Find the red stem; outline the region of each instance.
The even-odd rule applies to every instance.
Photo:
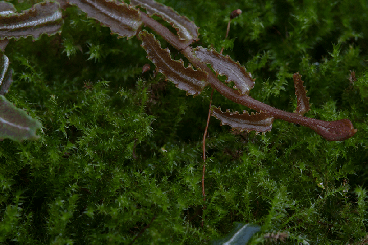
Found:
[[[181,51],[186,57],[196,68],[200,68],[208,73],[208,81],[214,89],[227,98],[239,104],[246,106],[259,112],[261,111],[267,113],[277,119],[281,119],[293,123],[308,127],[312,129],[327,140],[334,141],[338,141],[345,140],[353,136],[357,131],[353,126],[349,119],[345,119],[334,121],[326,121],[304,117],[297,114],[283,111],[258,101],[247,95],[241,95],[235,90],[228,87],[217,79],[217,78],[210,69],[206,65],[196,58],[191,47],[188,46],[193,42],[193,40],[183,41],[179,40],[177,36],[170,32],[168,28],[165,27],[145,14],[146,13],[141,13],[142,20],[144,24],[154,30],[157,34],[161,35],[164,39],[177,49]]]
[[[141,19],[144,24],[154,30],[159,35],[160,35],[175,48],[182,52],[186,57],[195,67],[200,68],[208,73],[208,81],[214,89],[215,89],[225,97],[239,104],[246,106],[259,112],[265,112],[277,119],[284,120],[288,122],[302,125],[312,129],[327,140],[332,141],[340,141],[345,140],[353,136],[357,131],[353,126],[349,119],[345,119],[334,121],[326,121],[304,117],[295,113],[291,113],[280,110],[258,101],[247,95],[241,95],[235,90],[228,87],[217,79],[217,78],[207,66],[196,58],[193,51],[189,45],[193,43],[193,40],[181,40],[167,28],[163,26],[158,22],[151,18],[145,13],[141,12]],[[61,5],[61,7],[65,9],[68,5],[66,0],[57,0]]]
[[[206,162],[205,147],[205,141],[207,134],[210,120],[211,112],[212,100],[213,94],[213,90],[212,88],[211,94],[211,98],[209,106],[209,110],[208,115],[207,122],[205,130],[203,137],[202,149],[203,151],[203,164],[202,181],[202,194],[204,198],[204,202],[206,200],[205,197],[205,187],[204,183],[205,175]]]

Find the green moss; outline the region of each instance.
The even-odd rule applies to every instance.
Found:
[[[14,72],[14,82],[6,98],[43,124],[39,140],[19,143],[8,140],[0,141],[0,242],[7,244],[17,241],[21,244],[129,244],[135,239],[136,244],[204,244],[224,236],[232,230],[234,222],[253,223],[262,226],[262,231],[256,235],[253,244],[264,242],[264,233],[288,232],[287,243],[334,244],[358,244],[366,238],[367,212],[367,119],[367,45],[368,7],[366,2],[342,0],[337,2],[299,1],[161,1],[191,19],[200,27],[201,45],[220,49],[224,42],[227,21],[232,10],[240,8],[244,13],[234,20],[224,52],[244,64],[256,79],[256,85],[250,96],[281,109],[294,112],[296,103],[291,75],[298,71],[303,77],[312,105],[306,116],[326,120],[349,118],[358,130],[355,136],[343,142],[328,142],[309,129],[281,121],[275,121],[272,131],[265,134],[245,133],[237,134],[211,117],[207,147],[208,158],[205,177],[206,203],[202,196],[202,138],[206,122],[211,91],[207,88],[197,97],[188,96],[152,70],[145,76],[141,75],[141,67],[148,62],[138,39],[119,39],[106,28],[87,18],[74,7],[67,10],[62,34],[49,37],[45,35],[33,42],[30,38],[10,42],[5,52],[11,61]],[[235,104],[215,92],[213,100],[214,105],[239,111],[247,108]],[[349,82],[350,71],[355,71],[357,81]]]

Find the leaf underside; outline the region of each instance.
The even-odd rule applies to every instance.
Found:
[[[147,57],[156,65],[156,69],[160,72],[165,75],[167,79],[171,81],[180,89],[184,90],[188,92],[188,94],[195,95],[199,94],[207,84],[206,80],[208,74],[200,70],[195,70],[189,65],[186,69],[182,60],[176,61],[171,59],[170,53],[170,49],[162,49],[159,41],[155,39],[153,35],[146,32],[147,31],[142,31],[139,35],[142,41],[142,46],[146,51],[148,55]]]
[[[2,16],[8,15],[14,13],[16,10],[12,4],[4,2],[0,2],[0,16]],[[0,50],[3,51],[4,51],[9,41],[10,40],[5,39],[4,40],[0,40]],[[0,18],[1,20],[1,17]]]
[[[229,56],[224,56],[214,50],[209,50],[205,48],[198,46],[195,50],[196,57],[202,61],[211,65],[213,69],[217,73],[221,75],[225,75],[227,78],[226,82],[233,81],[235,85],[234,88],[238,90],[241,94],[248,94],[250,90],[254,87],[254,81],[251,76],[251,74],[246,71],[246,69],[237,62],[233,61]]]
[[[0,51],[4,51],[9,41],[10,40],[5,39],[4,40],[0,40]]]
[[[171,8],[156,2],[152,0],[131,0],[131,5],[135,6],[138,5],[146,9],[147,13],[151,16],[155,14],[171,24],[177,31],[179,36],[179,39],[184,40],[198,40],[198,28],[195,24],[186,17],[180,15],[175,11]]]
[[[12,4],[4,2],[0,2],[0,15],[6,15],[14,13],[16,10]]]
[[[238,112],[232,113],[228,110],[222,113],[221,108],[212,107],[212,116],[213,116],[220,120],[222,124],[230,126],[235,129],[242,131],[252,131],[263,132],[270,131],[272,127],[273,120],[274,118],[268,114],[262,112],[254,114],[249,114],[245,111],[243,111],[243,114],[239,114]]]
[[[12,71],[9,67],[9,62],[10,64],[8,57],[0,51],[0,87],[1,85],[0,95],[2,95],[6,94],[13,80],[12,79]]]
[[[303,82],[301,79],[301,75],[298,73],[294,73],[293,76],[295,90],[295,94],[297,97],[297,107],[295,113],[299,113],[298,114],[303,116],[304,114],[310,110],[309,101],[309,97],[306,96],[306,91],[304,85],[303,87]]]
[[[52,2],[45,2],[34,5],[31,9],[19,14],[13,13],[9,6],[4,5],[0,5],[0,7],[4,7],[4,11],[0,11],[5,13],[4,15],[0,15],[0,40],[7,38],[7,39],[12,38],[19,39],[20,37],[24,37],[31,36],[36,39],[42,34],[45,33],[50,35],[56,33],[61,30],[62,22],[62,14],[59,8],[59,4]]]
[[[104,25],[110,28],[112,32],[118,34],[119,36],[126,37],[130,38],[136,35],[138,29],[142,24],[140,16],[139,11],[129,7],[130,6],[124,3],[119,3],[114,1],[96,0],[69,0],[70,4],[75,4],[84,12],[90,17],[95,19]]]
[[[0,95],[0,139],[8,138],[12,140],[21,141],[27,139],[33,139],[37,138],[36,134],[36,130],[41,127],[41,123],[27,115],[26,112],[17,108],[11,103],[2,95]]]

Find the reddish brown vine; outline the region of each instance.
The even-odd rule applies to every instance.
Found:
[[[142,47],[147,51],[147,56],[155,65],[157,71],[165,75],[166,79],[171,81],[180,89],[184,90],[191,95],[199,95],[208,84],[212,87],[208,115],[202,143],[203,156],[202,189],[203,201],[206,202],[205,183],[206,159],[206,140],[211,115],[220,120],[223,125],[228,125],[237,130],[262,132],[271,131],[273,120],[278,119],[310,128],[329,141],[342,141],[351,137],[357,132],[348,118],[335,121],[326,121],[303,117],[310,108],[309,101],[300,73],[296,72],[293,77],[297,102],[297,107],[294,113],[280,110],[252,98],[249,94],[254,85],[254,80],[246,68],[228,56],[222,56],[223,47],[219,53],[215,50],[201,47],[192,48],[191,44],[199,40],[198,27],[186,17],[180,15],[171,8],[151,0],[131,0],[130,5],[112,0],[57,0],[58,3],[52,2],[46,2],[34,5],[34,7],[22,13],[16,13],[14,8],[10,3],[0,2],[0,83],[1,87],[0,96],[6,93],[12,81],[12,73],[9,67],[10,63],[4,52],[9,40],[23,38],[30,36],[37,40],[44,33],[50,35],[60,32],[63,23],[61,10],[73,5],[77,6],[91,18],[95,19],[111,29],[112,33],[128,38],[137,37],[142,43]],[[220,107],[212,107],[212,98],[214,90],[233,102],[240,104],[257,111],[259,113],[249,113],[245,111],[241,114],[227,110],[223,112]],[[183,60],[176,61],[171,58],[170,49],[162,49],[160,43],[154,35],[142,29],[143,25],[154,32],[183,54],[189,62],[189,66],[185,68]],[[169,29],[152,18],[152,14],[158,16],[175,28],[178,34],[173,33]],[[237,9],[231,13],[227,28],[225,40],[229,34],[231,20],[241,14],[241,10]],[[218,75],[226,76],[226,82],[232,82],[236,85],[232,88],[223,83],[218,79]],[[154,216],[151,221],[134,239],[132,243],[151,225],[155,218]],[[142,74],[150,70],[150,65],[145,65],[142,70]],[[352,71],[350,80],[352,84],[356,80],[354,71]],[[278,234],[270,237],[280,238]],[[132,158],[136,158],[134,150]],[[202,212],[207,207],[203,205]],[[202,214],[202,227],[204,219]],[[35,129],[30,133],[34,134]]]
[[[58,0],[59,3],[47,2],[37,4],[31,9],[22,13],[15,13],[11,4],[0,1],[0,49],[5,50],[8,39],[17,39],[24,37],[31,36],[36,39],[43,33],[50,35],[59,32],[62,25],[62,14],[59,8],[66,8],[71,4],[76,5],[90,17],[94,18],[102,24],[109,27],[113,33],[130,38],[137,35],[143,42],[142,46],[147,50],[148,56],[155,64],[158,71],[163,72],[166,77],[174,82],[178,88],[186,90],[189,94],[198,95],[207,84],[227,98],[237,103],[260,112],[263,116],[254,115],[222,112],[218,110],[212,109],[212,114],[221,120],[223,124],[234,125],[241,130],[258,130],[254,125],[264,126],[275,119],[279,119],[311,128],[318,134],[330,141],[338,141],[345,140],[353,136],[356,132],[350,120],[346,119],[334,121],[324,121],[302,116],[309,108],[309,102],[305,94],[306,92],[302,84],[301,77],[298,73],[294,73],[294,80],[298,102],[298,106],[295,113],[288,112],[280,110],[256,100],[249,96],[249,91],[253,86],[254,81],[251,76],[239,63],[235,62],[229,57],[198,46],[194,51],[190,45],[198,39],[198,28],[193,22],[182,16],[170,8],[151,0],[131,0],[132,6],[114,1],[104,0]],[[196,69],[184,67],[184,61],[175,61],[170,58],[170,52],[162,50],[158,41],[150,34],[141,30],[143,24],[162,37],[175,48],[181,52]],[[157,15],[172,25],[177,31],[177,35],[173,34],[169,29],[153,19],[151,15]],[[228,77],[228,81],[234,82],[236,87],[230,88],[218,80],[217,74],[223,74]],[[1,74],[9,74],[8,65],[1,65]],[[231,19],[240,14],[241,10],[236,10],[231,15]],[[2,76],[1,79],[11,81],[10,76]],[[206,65],[210,63],[216,74]],[[8,58],[1,51],[4,61]],[[147,13],[140,11],[144,8]]]

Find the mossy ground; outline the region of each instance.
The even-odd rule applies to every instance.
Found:
[[[43,123],[40,140],[17,143],[7,140],[0,142],[0,243],[9,244],[129,244],[135,239],[135,244],[205,244],[230,232],[234,222],[259,224],[263,227],[251,244],[264,242],[263,234],[273,232],[288,232],[287,244],[363,244],[367,236],[367,199],[368,71],[368,3],[364,1],[289,1],[167,0],[162,2],[194,21],[200,28],[200,45],[220,50],[225,44],[225,52],[246,67],[256,79],[256,86],[250,93],[253,97],[280,109],[294,111],[296,107],[292,76],[295,71],[302,74],[312,105],[306,116],[326,120],[349,118],[358,130],[355,136],[343,142],[328,142],[309,129],[281,121],[275,121],[272,131],[264,135],[252,133],[236,134],[212,117],[207,141],[206,202],[203,201],[201,186],[202,170],[201,148],[211,92],[209,88],[197,97],[188,96],[151,69],[148,75],[141,76],[142,65],[149,63],[138,39],[121,39],[74,8],[66,10],[62,35],[44,36],[34,42],[29,38],[11,42],[5,50],[14,71],[14,82],[6,98]],[[240,111],[245,109],[214,92],[213,105]],[[244,12],[232,24],[229,40],[223,41],[230,12],[239,8]],[[20,9],[29,8],[27,1],[21,4],[11,1]],[[357,82],[349,82],[350,71],[355,71]]]

